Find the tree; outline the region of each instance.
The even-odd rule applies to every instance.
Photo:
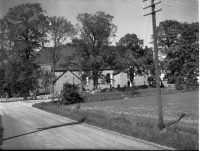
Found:
[[[144,49],[140,46],[139,39],[136,34],[132,33],[134,34],[127,34],[119,40],[118,45],[117,43],[118,55],[118,66],[120,71],[127,73],[127,75],[129,78],[132,85],[132,95],[134,91],[134,78],[136,75],[140,75],[143,74],[144,70],[144,64],[146,51],[149,49]],[[146,61],[147,63],[147,59],[146,57]]]
[[[57,80],[63,75],[67,72],[67,70],[61,74],[62,75],[57,78],[55,78],[55,69],[56,65],[59,60],[61,56],[60,53],[61,49],[63,49],[66,43],[70,41],[76,33],[76,31],[74,27],[71,23],[71,22],[67,20],[67,19],[63,17],[58,17],[54,16],[47,19],[49,20],[49,24],[46,31],[48,37],[47,40],[48,42],[53,43],[53,49],[50,49],[48,50],[51,55],[52,63],[52,70],[53,74],[52,79],[52,94],[54,94],[54,86]]]
[[[76,85],[68,83],[66,83],[63,85],[62,98],[61,103],[64,105],[79,103],[83,103],[84,102],[84,98],[82,97],[78,91],[79,87]]]
[[[158,45],[160,51],[165,54],[169,48],[174,46],[177,42],[177,36],[179,36],[182,30],[182,24],[180,22],[173,20],[165,20],[167,21],[160,22],[159,26],[157,28]]]
[[[165,66],[167,74],[166,75],[170,82],[176,84],[176,88],[181,89],[186,88],[184,89],[188,89],[190,85],[196,85],[197,83],[197,76],[199,76],[199,41],[198,43],[199,35],[199,24],[198,22],[196,23],[190,23],[192,24],[185,23],[182,25],[182,29],[183,29],[180,35],[176,38],[177,43],[172,47],[168,50],[166,59],[165,60]]]
[[[76,39],[75,37],[72,42],[74,46],[75,50],[74,56],[69,59],[72,59],[71,64],[72,62],[72,65],[79,69],[80,73],[84,72],[89,76],[90,76],[93,81],[94,89],[97,89],[98,85],[98,80],[101,76],[103,70],[109,66],[111,59],[108,58],[113,51],[114,51],[112,47],[110,46],[112,38],[116,37],[115,36],[115,33],[117,29],[115,25],[112,23],[113,17],[112,15],[106,14],[103,12],[98,12],[93,15],[88,13],[80,14],[76,17],[79,23],[79,33]]]
[[[3,72],[5,72],[1,67],[0,70],[0,95],[1,97],[4,93],[3,84],[4,86],[4,81],[5,73]]]
[[[52,72],[44,69],[43,67],[40,71],[40,75],[41,83],[42,87],[45,89],[45,93],[49,92],[48,91],[48,89],[47,89],[50,85],[52,82]]]
[[[4,83],[5,81],[5,86],[8,92],[13,91],[21,91],[26,97],[29,93],[29,90],[33,90],[36,86],[34,85],[37,83],[36,72],[39,67],[35,62],[37,55],[37,50],[41,47],[41,43],[45,36],[42,29],[46,20],[46,16],[44,15],[44,11],[38,3],[28,3],[22,4],[17,6],[13,8],[10,8],[8,13],[0,21],[0,23],[3,28],[0,28],[1,52],[6,56],[3,62],[6,64],[5,76]],[[17,85],[17,89],[12,85]]]

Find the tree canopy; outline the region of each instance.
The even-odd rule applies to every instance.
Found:
[[[84,72],[93,79],[94,89],[97,89],[98,83],[98,79],[101,75],[102,71],[106,68],[109,67],[109,64],[112,64],[113,51],[116,51],[109,45],[111,44],[111,40],[115,37],[115,33],[117,29],[115,25],[112,23],[113,17],[112,15],[106,14],[103,12],[97,12],[94,14],[95,15],[86,13],[82,14],[78,14],[77,19],[79,23],[78,26],[78,30],[79,32],[76,39],[75,37],[72,42],[75,48],[74,59],[78,59],[77,63],[72,64],[78,68],[80,72]]]
[[[182,23],[175,21],[167,20],[165,21],[160,23],[159,27],[158,28],[159,32],[158,33],[158,44],[165,49],[164,53],[166,54],[166,58],[165,58],[163,63],[166,75],[166,77],[170,83],[174,83],[176,84],[176,88],[180,89],[184,88],[188,89],[188,86],[197,84],[197,78],[199,70],[198,71],[199,65],[199,41],[198,43],[199,35],[199,23]]]
[[[52,63],[52,73],[53,71],[52,78],[52,93],[54,93],[54,86],[56,82],[61,76],[60,76],[57,78],[56,79],[54,75],[55,73],[55,67],[61,56],[60,54],[61,48],[62,50],[66,43],[70,42],[73,37],[76,33],[76,31],[74,27],[71,22],[66,19],[67,18],[54,16],[48,18],[48,24],[45,28],[45,32],[47,35],[47,40],[46,38],[47,45],[49,42],[53,44],[53,49],[50,49],[48,50],[51,55]],[[66,71],[62,73],[62,75],[68,71],[66,69]],[[44,47],[43,47],[44,49],[46,48]]]
[[[137,75],[141,75],[145,73],[149,73],[153,72],[149,69],[151,69],[153,65],[153,57],[151,49],[150,49],[147,47],[143,48],[137,35],[133,33],[134,34],[127,34],[119,40],[118,44],[117,45],[117,49],[118,55],[117,60],[117,66],[118,70],[126,73],[129,78],[132,85],[132,88],[134,88],[134,77]]]
[[[166,20],[161,22],[160,23],[158,27],[157,27],[158,43],[158,47],[162,47],[164,50],[165,51],[176,44],[177,42],[177,38],[181,32],[182,30],[182,24],[180,22],[173,20]]]
[[[5,78],[4,79],[3,86],[10,96],[13,93],[17,91],[23,91],[23,95],[24,94],[28,95],[29,91],[34,89],[37,83],[37,79],[36,72],[39,67],[36,63],[35,60],[37,56],[37,51],[41,46],[41,42],[45,36],[44,32],[43,32],[42,28],[46,20],[46,16],[44,15],[44,11],[38,3],[26,3],[14,7],[9,9],[9,11],[0,21],[0,37],[1,45],[0,43],[1,54],[5,57],[3,61],[4,67]],[[15,84],[18,88],[14,87]]]

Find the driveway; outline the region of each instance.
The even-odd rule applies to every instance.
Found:
[[[142,150],[163,150],[170,149],[161,146],[143,141],[122,135],[95,127],[85,124],[81,124],[75,121],[71,120],[67,118],[56,115],[31,107],[35,103],[44,101],[44,100],[34,100],[30,101],[24,101],[4,103],[0,103],[0,113],[2,116],[2,120],[4,129],[2,149],[62,149],[119,149]]]

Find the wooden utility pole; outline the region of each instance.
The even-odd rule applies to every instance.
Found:
[[[160,2],[154,3],[154,0],[151,0],[151,5],[150,3],[147,7],[143,7],[143,9],[145,9],[151,7],[151,13],[149,13],[142,16],[146,16],[152,14],[152,18],[153,34],[154,49],[155,65],[156,82],[157,97],[158,107],[159,126],[159,128],[161,131],[164,127],[163,119],[162,106],[161,92],[160,87],[160,74],[158,64],[158,55],[157,40],[156,23],[156,12],[160,11],[163,9],[155,10],[155,5],[160,4],[158,3],[162,3]],[[143,0],[143,2],[147,1],[148,0]]]

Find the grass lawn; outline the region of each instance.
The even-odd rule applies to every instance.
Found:
[[[83,95],[85,103],[86,102],[93,102],[100,101],[111,100],[115,100],[127,98],[146,97],[144,96],[155,96],[156,94],[156,88],[150,88],[152,87],[145,89],[136,89],[136,91],[134,95],[132,97],[131,91],[119,92],[120,91],[112,92],[96,93],[95,94],[85,93]],[[180,93],[180,92],[182,93],[186,91],[182,90],[177,90],[174,88],[170,88],[170,87],[168,88],[161,88],[161,92],[163,95],[167,94]],[[194,91],[198,91],[198,89],[197,89]]]
[[[0,116],[0,148],[1,150],[1,146],[3,141],[3,132],[2,119],[1,114]]]
[[[190,91],[192,92],[177,93],[162,95],[163,111],[164,122],[166,127],[163,131],[159,131],[157,127],[158,120],[157,101],[156,96],[138,97],[126,99],[103,101],[93,102],[93,101],[84,103],[71,105],[61,106],[57,107],[57,102],[51,102],[34,104],[33,106],[40,109],[50,112],[76,120],[81,120],[86,123],[100,127],[134,137],[162,145],[182,150],[198,150],[199,148],[199,91]],[[180,121],[177,120],[182,117]]]

